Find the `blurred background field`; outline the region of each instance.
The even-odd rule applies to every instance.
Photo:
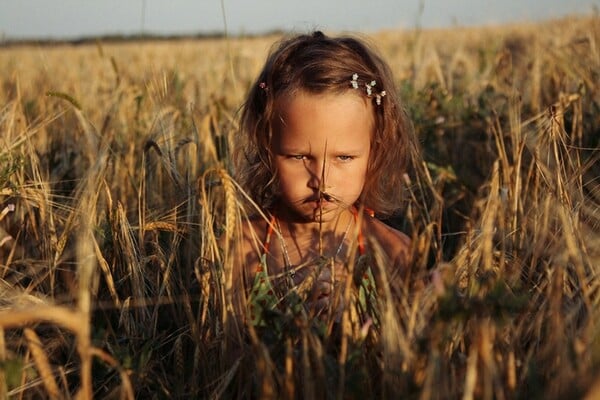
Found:
[[[277,35],[223,39],[216,38],[149,41],[99,41],[80,44],[10,45],[0,50],[0,397],[31,398],[47,397],[182,398],[233,396],[354,398],[366,397],[447,398],[572,398],[600,396],[599,278],[600,256],[600,22],[597,16],[482,28],[391,30],[361,36],[375,45],[394,70],[397,85],[413,123],[425,162],[413,164],[408,177],[406,208],[391,222],[413,236],[416,259],[403,303],[396,305],[381,334],[366,341],[351,335],[349,356],[341,356],[336,346],[304,327],[281,340],[307,344],[305,356],[280,355],[278,345],[250,341],[239,357],[230,358],[227,351],[228,301],[226,264],[221,271],[212,265],[214,236],[236,228],[228,202],[235,189],[230,180],[229,146],[241,103]]]

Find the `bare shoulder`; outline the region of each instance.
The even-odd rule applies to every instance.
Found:
[[[386,253],[388,257],[392,262],[395,267],[408,268],[410,263],[411,241],[407,235],[400,231],[391,227],[383,222],[373,217],[366,216],[365,219],[365,226],[367,235],[376,240],[377,242]]]
[[[263,218],[257,217],[255,218],[251,218],[243,222],[240,230],[241,234],[237,246],[238,253],[242,258],[242,264],[247,268],[255,265],[260,258],[260,256],[264,250],[263,246],[268,224]]]

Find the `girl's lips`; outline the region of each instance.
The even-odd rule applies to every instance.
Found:
[[[318,205],[321,204],[325,205],[330,204],[332,203],[333,197],[329,194],[324,192],[323,191],[319,197],[315,195],[308,198],[307,198],[305,202]]]
[[[324,208],[322,209],[328,208],[331,204],[331,202],[323,200],[315,200],[310,203],[313,207],[315,209]]]
[[[324,197],[322,198],[310,197],[312,198],[307,199],[306,202],[309,203],[318,207],[319,205],[326,206],[332,203],[329,198]]]

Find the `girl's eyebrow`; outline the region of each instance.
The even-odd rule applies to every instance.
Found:
[[[290,144],[285,145],[280,142],[279,147],[280,152],[296,154],[303,153],[303,154],[312,152],[311,151],[311,147],[313,147],[309,145],[307,146],[304,145]]]
[[[349,154],[356,153],[354,154],[362,153],[366,150],[364,146],[358,147],[353,147],[347,146],[349,147],[342,147],[339,149],[334,149],[332,152],[335,154]]]
[[[310,148],[294,146],[279,146],[278,153],[283,154],[307,154],[309,155],[313,153]],[[330,154],[334,156],[345,155],[358,155],[363,154],[365,149],[361,148],[345,148],[338,150],[332,151]]]
[[[303,149],[291,147],[281,147],[280,149],[280,153],[291,154],[306,154],[307,152]]]

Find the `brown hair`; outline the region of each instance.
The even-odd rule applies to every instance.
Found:
[[[264,209],[270,208],[277,199],[276,173],[272,160],[271,146],[277,114],[277,101],[285,96],[302,90],[312,94],[331,93],[341,93],[353,89],[351,82],[354,74],[358,74],[359,90],[367,96],[365,84],[376,81],[372,97],[375,104],[375,94],[385,91],[385,97],[381,98],[381,104],[373,106],[375,126],[372,138],[368,170],[361,200],[362,204],[380,214],[389,214],[400,207],[402,186],[402,175],[405,171],[411,126],[395,89],[391,72],[386,63],[372,50],[360,40],[350,37],[331,38],[320,32],[315,32],[311,35],[301,35],[280,41],[272,50],[258,79],[252,86],[242,110],[239,137],[235,138],[235,162],[237,179],[253,200]]]

